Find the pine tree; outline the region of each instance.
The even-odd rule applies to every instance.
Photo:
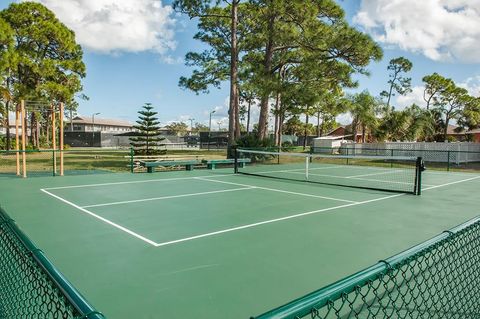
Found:
[[[142,110],[138,111],[139,115],[139,119],[135,122],[139,125],[134,125],[134,128],[138,130],[138,136],[130,138],[131,144],[135,151],[135,155],[147,155],[164,154],[167,150],[161,150],[158,148],[165,145],[160,143],[166,138],[160,137],[159,127],[159,122],[156,116],[158,113],[152,110],[154,108],[150,103],[146,103],[142,108]]]

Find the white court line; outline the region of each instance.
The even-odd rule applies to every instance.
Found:
[[[380,201],[407,195],[406,193],[392,195],[369,200],[360,202],[356,202],[322,209],[283,217],[264,221],[240,226],[230,228],[208,233],[198,235],[175,240],[159,243],[157,243],[142,236],[124,227],[114,223],[64,199],[45,190],[46,189],[40,189],[45,193],[65,203],[78,209],[83,212],[107,223],[127,233],[152,245],[156,247],[164,246],[179,243],[216,235],[259,226],[287,220],[334,210],[349,207]],[[476,176],[476,177],[454,182],[434,186],[423,189],[423,191],[434,189],[478,179],[480,178],[480,176]],[[204,178],[195,177],[201,180]]]
[[[201,238],[208,237],[216,235],[235,231],[245,229],[251,228],[263,225],[282,221],[306,216],[320,213],[333,210],[376,202],[407,195],[406,193],[402,193],[364,201],[349,204],[341,205],[323,209],[301,213],[284,217],[264,221],[245,225],[239,226],[217,231],[194,236],[184,238],[165,242],[161,243],[157,243],[155,246],[157,247],[169,245],[193,240]],[[435,186],[424,189],[424,191],[447,186],[460,183],[469,181],[480,178],[480,176],[476,177],[459,181]]]
[[[279,189],[267,188],[268,187],[252,186],[250,185],[231,182],[224,181],[214,180],[211,179],[198,177],[199,180],[212,182],[225,184],[238,186],[249,187],[255,187],[255,188],[269,191],[278,192],[296,195],[308,197],[311,197],[324,199],[343,202],[352,203],[356,203],[358,202],[342,199],[336,198],[317,195],[302,193],[288,191]]]
[[[46,190],[54,190],[61,189],[80,188],[88,187],[107,186],[114,185],[133,184],[141,183],[160,182],[169,181],[184,180],[195,179],[198,177],[191,177],[168,178],[157,179],[145,180],[132,181],[116,182],[107,183],[91,184],[76,185],[59,187],[43,188]],[[233,176],[233,172],[232,174],[215,175],[197,176],[200,177],[218,177]]]
[[[370,176],[381,175],[385,174],[396,173],[401,172],[401,170],[395,170],[391,171],[385,171],[374,173],[364,174],[358,175],[348,176],[345,178],[356,178]]]
[[[383,200],[396,197],[402,196],[407,194],[395,194],[397,195],[392,195],[375,199],[336,206],[297,214],[269,220],[259,222],[240,226],[230,228],[213,232],[203,234],[166,242],[158,243],[154,246],[158,247],[189,241],[201,238],[208,237],[216,235],[235,231],[255,227],[262,225],[283,221],[315,214],[342,208],[360,205]]]
[[[448,183],[444,184],[431,186],[423,189],[421,190],[424,191],[429,190],[441,187],[452,185],[469,181],[473,180],[480,179],[480,176],[475,176],[477,177],[474,177],[458,181]],[[425,185],[424,183],[423,185]]]
[[[151,245],[155,246],[158,244],[153,241],[145,237],[126,228],[96,214],[71,202],[44,189],[39,189],[43,192],[69,205],[80,210],[81,211],[110,225],[139,239]]]
[[[133,200],[123,201],[111,202],[107,203],[90,205],[82,206],[84,208],[98,207],[125,204],[142,202],[162,200],[169,199],[186,197],[197,196],[220,193],[239,191],[244,190],[255,189],[255,186],[246,187],[230,189],[222,190],[193,193],[177,195],[164,196],[160,197],[149,198]]]

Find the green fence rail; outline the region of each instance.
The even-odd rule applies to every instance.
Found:
[[[480,216],[472,220],[445,232],[423,243],[378,263],[366,269],[278,308],[253,318],[259,319],[276,318],[381,318],[449,318],[467,319],[480,318]]]
[[[94,309],[86,300],[56,268],[45,255],[18,227],[2,208],[0,209],[0,318],[57,318],[68,319],[72,318],[81,319],[105,319],[103,315]]]

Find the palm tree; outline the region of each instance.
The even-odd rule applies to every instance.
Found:
[[[353,119],[352,122],[352,128],[354,141],[356,142],[356,138],[359,128],[362,132],[362,143],[365,143],[367,131],[373,132],[377,125],[377,114],[379,109],[379,105],[377,100],[367,91],[364,91],[360,93],[353,95],[350,99],[350,113]]]

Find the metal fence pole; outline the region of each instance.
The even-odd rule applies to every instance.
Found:
[[[133,173],[134,173],[134,151],[133,147],[130,147],[130,172]]]

